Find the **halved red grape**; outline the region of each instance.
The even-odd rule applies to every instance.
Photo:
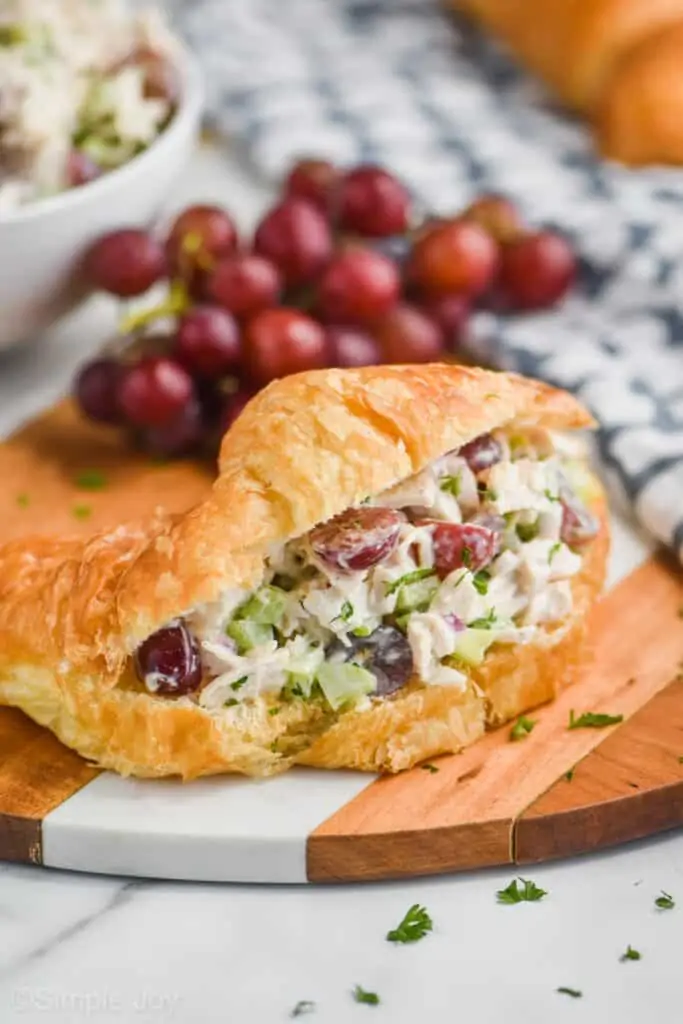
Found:
[[[116,424],[122,422],[117,396],[122,367],[114,358],[99,358],[88,363],[80,369],[74,383],[74,395],[82,411],[92,420],[103,423]]]
[[[176,458],[195,452],[200,446],[205,436],[205,425],[200,404],[197,400],[191,400],[177,416],[164,426],[146,428],[142,437],[142,445],[150,454],[163,458]]]
[[[88,183],[98,178],[102,174],[102,170],[101,166],[85,153],[74,148],[69,154],[67,161],[67,170],[66,172],[67,182],[70,187],[78,187]]]
[[[504,304],[513,309],[522,310],[532,310],[550,307],[563,298],[575,281],[577,270],[576,259],[568,241],[560,235],[550,231],[542,231],[524,236],[503,248],[497,290]]]
[[[198,274],[211,272],[218,260],[236,251],[239,241],[237,229],[231,216],[222,208],[212,205],[195,205],[187,208],[177,216],[170,228],[165,245],[167,260],[172,274],[192,284]]]
[[[366,570],[387,558],[396,549],[401,524],[405,521],[405,516],[397,511],[384,508],[363,507],[349,509],[313,529],[309,535],[311,547],[316,556],[329,567],[341,573]]]
[[[471,303],[466,297],[459,295],[445,295],[420,303],[421,310],[438,325],[441,330],[445,347],[450,352],[458,352],[464,339],[471,312]]]
[[[339,367],[357,367],[369,365],[377,365],[381,363],[381,353],[377,342],[368,334],[359,328],[346,326],[332,325],[327,327],[325,333],[328,350],[328,361],[330,366]]]
[[[328,352],[323,328],[314,320],[297,310],[283,307],[263,311],[248,323],[245,336],[244,366],[250,378],[258,385],[266,384],[274,379],[302,371],[321,368],[327,364]]]
[[[151,693],[167,696],[181,696],[197,690],[202,683],[202,668],[199,644],[181,619],[154,633],[139,646],[135,654],[134,662],[137,675]]]
[[[593,539],[598,533],[600,526],[600,520],[583,503],[573,491],[567,486],[561,486],[560,491],[560,498],[562,509],[562,517],[560,535],[562,541],[571,547],[577,547]]]
[[[505,244],[520,236],[524,230],[524,226],[518,210],[512,201],[501,195],[489,194],[480,196],[467,207],[461,216],[465,219],[477,223],[498,243]]]
[[[253,253],[238,253],[219,262],[207,282],[207,294],[219,305],[230,311],[237,319],[246,319],[265,309],[276,305],[282,288],[282,278],[275,264],[263,257]]]
[[[409,193],[403,184],[393,175],[378,166],[364,165],[354,168],[346,173],[339,184],[337,197],[339,225],[342,229],[370,237],[380,237],[399,234],[407,230],[409,223],[411,202]]]
[[[463,523],[459,524],[425,520],[420,520],[419,525],[433,525],[432,533],[434,553],[434,566],[440,579],[443,579],[456,569],[464,567],[475,572],[489,564],[498,553],[500,541],[499,533],[482,525],[471,523]]]
[[[334,188],[339,178],[339,173],[332,163],[323,159],[310,158],[299,160],[291,169],[285,181],[283,190],[285,195],[306,200],[313,204],[325,213],[330,210]]]
[[[489,433],[477,437],[460,448],[458,453],[467,463],[474,474],[478,473],[501,461],[504,453],[500,442]]]
[[[333,258],[324,272],[319,285],[319,310],[324,319],[331,322],[350,323],[365,323],[377,320],[391,309],[397,302],[400,289],[400,278],[396,267],[390,259],[368,248],[355,247],[350,248]]]
[[[415,244],[408,268],[409,279],[427,295],[434,296],[450,294],[460,294],[474,298],[484,293],[492,283],[498,267],[498,247],[489,234],[476,223],[463,220],[455,220],[438,226],[424,235]]]
[[[104,236],[94,243],[85,255],[84,264],[85,273],[93,286],[120,297],[127,298],[143,294],[164,275],[166,268],[163,249],[158,242],[145,231],[131,228],[118,230]]]
[[[176,334],[174,352],[175,356],[190,372],[210,377],[223,375],[237,368],[241,359],[241,344],[239,328],[235,319],[229,312],[218,307],[196,305],[180,318]]]
[[[373,332],[378,341],[384,362],[391,364],[412,363],[425,363],[442,358],[444,349],[442,335],[435,323],[418,308],[406,303],[400,303],[374,326]]]
[[[409,642],[403,633],[396,628],[388,625],[382,625],[366,637],[356,637],[352,634],[347,635],[348,645],[336,640],[326,649],[326,657],[332,661],[343,661],[355,663],[371,672],[376,678],[376,696],[387,696],[395,692],[407,684],[414,672],[412,652]]]
[[[305,284],[315,279],[332,255],[332,238],[329,226],[323,214],[311,202],[289,197],[271,209],[260,222],[254,236],[254,248],[257,253],[272,261],[280,270],[287,285],[294,286]]]
[[[117,399],[121,412],[132,425],[142,427],[164,427],[180,415],[194,397],[194,389],[192,379],[185,369],[176,362],[162,356],[145,356],[137,363],[126,369],[119,383]]]

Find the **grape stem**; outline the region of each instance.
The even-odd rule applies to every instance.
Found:
[[[191,304],[189,296],[183,282],[176,280],[171,282],[171,284],[167,298],[162,302],[146,309],[136,310],[125,315],[119,323],[119,332],[124,335],[129,334],[164,316],[179,316],[188,310]]]

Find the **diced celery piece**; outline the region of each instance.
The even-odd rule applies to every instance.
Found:
[[[419,609],[426,610],[439,587],[439,581],[434,577],[428,577],[403,586],[398,593],[396,604],[396,612],[400,613]]]
[[[353,663],[341,663],[335,664],[325,663],[320,668],[317,675],[317,680],[330,706],[336,710],[348,703],[355,703],[358,699],[375,691],[376,687],[376,680],[371,672]]]
[[[457,645],[454,652],[455,656],[470,665],[477,666],[481,664],[488,649],[495,640],[495,632],[487,629],[468,628],[459,635]]]
[[[284,614],[288,599],[286,592],[280,588],[270,585],[265,585],[259,589],[239,607],[236,613],[236,618],[245,620],[249,619],[258,624],[274,626],[280,622]]]
[[[274,639],[273,631],[271,626],[257,622],[251,619],[235,619],[226,626],[226,634],[237,643],[239,654],[247,652]]]

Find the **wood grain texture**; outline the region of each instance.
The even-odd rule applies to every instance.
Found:
[[[535,862],[584,852],[636,839],[683,824],[683,705],[683,679],[679,679],[656,696],[576,767],[571,779],[562,778],[522,815],[515,829],[515,858],[517,862]]]
[[[570,712],[600,711],[628,719],[676,677],[683,654],[683,627],[678,613],[683,603],[683,578],[667,562],[652,560],[630,575],[595,607],[591,622],[592,656],[576,685],[563,692],[554,703],[533,713],[535,728],[525,741],[510,743],[508,727],[491,733],[461,755],[437,760],[438,774],[418,768],[406,774],[379,780],[321,826],[308,839],[308,877],[315,881],[381,878],[459,870],[476,866],[513,862],[515,822],[534,801],[605,739],[614,729],[567,729]]]
[[[161,506],[173,512],[185,511],[203,497],[211,482],[211,466],[187,461],[161,464],[132,451],[118,431],[86,423],[70,401],[65,401],[18,432],[0,446],[0,477],[3,483],[0,499],[0,542],[32,533],[89,534],[108,526],[145,517]],[[97,491],[78,486],[79,475],[94,469],[104,474],[106,485]]]
[[[0,859],[40,863],[42,859],[41,842],[41,823],[46,815],[98,774],[97,770],[92,768],[76,754],[64,747],[52,734],[38,726],[16,709],[2,708],[0,712]]]

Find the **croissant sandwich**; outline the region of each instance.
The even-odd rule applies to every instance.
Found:
[[[267,776],[297,764],[394,772],[473,743],[485,730],[551,698],[580,662],[586,615],[603,582],[608,533],[601,488],[587,468],[574,430],[592,425],[588,414],[570,394],[514,375],[439,364],[309,372],[275,382],[254,398],[224,438],[216,481],[207,499],[184,516],[165,516],[82,539],[28,538],[0,547],[0,702],[19,707],[91,762],[127,775],[192,777],[224,771]]]
[[[683,0],[448,0],[450,6],[472,16],[506,43],[515,55],[532,71],[541,76],[562,101],[592,120],[602,154],[630,165],[683,163]]]

